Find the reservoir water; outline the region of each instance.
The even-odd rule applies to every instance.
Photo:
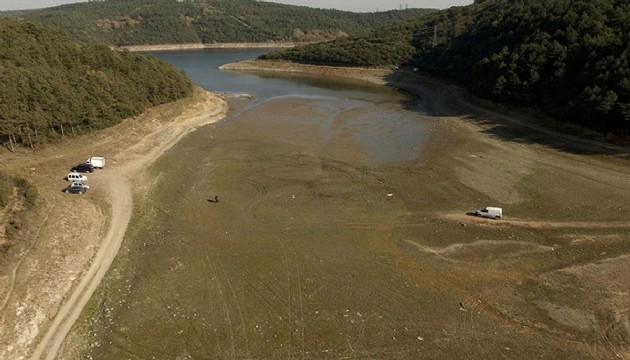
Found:
[[[353,81],[312,76],[259,73],[248,73],[217,70],[222,64],[256,58],[270,49],[207,49],[148,53],[185,71],[195,84],[209,91],[221,93],[254,95],[255,99],[245,110],[250,112],[259,105],[271,100],[286,99],[299,99],[310,100],[312,109],[327,114],[324,118],[318,121],[318,132],[326,139],[334,138],[341,131],[351,132],[355,141],[359,142],[375,161],[402,161],[416,159],[421,154],[421,145],[427,137],[428,129],[425,123],[418,120],[417,113],[422,111],[417,103],[412,107],[414,111],[405,111],[401,105],[409,106],[411,100],[401,93],[386,87],[369,84],[363,81]],[[344,120],[336,122],[337,129],[330,128],[336,116]],[[284,121],[305,121],[299,115]],[[351,114],[346,119],[344,114]]]
[[[361,82],[303,76],[279,76],[216,70],[220,64],[254,58],[265,51],[244,49],[165,52],[152,54],[184,70],[198,86],[218,93],[249,94],[253,97],[230,100],[231,112],[223,122],[204,127],[184,139],[149,169],[154,185],[142,203],[136,202],[134,216],[123,247],[95,302],[85,311],[89,332],[85,354],[91,359],[337,358],[344,357],[373,358],[414,356],[421,349],[420,335],[440,322],[439,304],[445,295],[434,294],[432,289],[410,286],[406,264],[414,260],[399,251],[404,239],[414,233],[415,226],[395,226],[403,221],[418,224],[411,211],[422,206],[415,194],[419,191],[417,167],[429,127],[410,97],[388,88]],[[217,195],[219,203],[208,202]]]

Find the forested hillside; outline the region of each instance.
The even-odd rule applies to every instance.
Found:
[[[473,93],[492,100],[538,107],[557,118],[601,131],[625,134],[630,133],[630,2],[617,0],[478,0],[473,5],[448,9],[403,24],[381,28],[369,34],[326,43],[296,48],[267,55],[268,59],[285,59],[303,62],[371,66],[413,66],[434,74],[459,81]]]
[[[192,83],[182,72],[153,58],[147,58],[133,53],[113,51],[104,45],[81,45],[68,39],[62,31],[35,23],[0,18],[0,144],[12,150],[17,143],[33,147],[39,144],[64,135],[84,133],[116,124],[122,119],[139,114],[148,107],[172,101],[189,95],[192,91]]]
[[[332,10],[326,10],[251,0],[197,0],[193,1],[161,0],[105,0],[65,5],[51,8],[28,11],[6,12],[5,15],[29,19],[64,28],[76,39],[83,41],[99,41],[115,45],[129,45],[187,43],[298,41],[322,41],[359,33],[391,23],[418,17],[434,10],[414,9],[369,13],[355,13]]]

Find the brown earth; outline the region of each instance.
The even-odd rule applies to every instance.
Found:
[[[406,89],[430,103],[435,133],[421,162],[410,168],[427,187],[413,194],[427,197],[420,206],[408,209],[410,218],[384,223],[378,219],[346,225],[385,232],[423,226],[425,237],[403,239],[396,245],[406,253],[396,264],[397,274],[413,285],[430,278],[433,285],[461,295],[462,327],[474,329],[483,316],[526,338],[536,334],[557,337],[586,358],[630,358],[630,307],[629,246],[630,178],[626,148],[558,133],[540,127],[523,115],[493,111],[494,105],[472,100],[463,90],[416,73],[381,70],[317,68],[292,64],[240,62],[224,68],[254,71],[275,70],[357,78]],[[96,136],[74,139],[69,143],[37,151],[37,159],[29,152],[1,155],[2,168],[30,177],[41,190],[40,206],[29,222],[32,226],[24,230],[23,242],[16,245],[0,264],[2,286],[0,358],[17,359],[24,355],[54,354],[88,297],[105,270],[94,269],[95,264],[108,264],[116,253],[117,245],[107,246],[112,238],[121,238],[131,211],[132,187],[139,200],[151,186],[152,178],[139,181],[141,169],[193,126],[205,123],[225,112],[225,104],[200,92],[195,98],[151,110],[139,119],[129,120]],[[65,169],[93,154],[108,157],[108,168],[93,175],[92,190],[82,197],[60,194]],[[482,204],[504,206],[505,220],[489,221],[464,215]],[[446,350],[451,339],[445,333],[440,337],[426,341]],[[440,266],[417,263],[418,254],[435,256]],[[496,290],[514,288],[514,295]],[[509,358],[510,348],[501,351]]]
[[[428,274],[447,293],[462,293],[462,310],[480,313],[525,334],[565,338],[583,358],[630,358],[630,277],[626,276],[630,268],[630,188],[629,147],[574,135],[573,131],[559,131],[540,124],[544,121],[557,128],[563,127],[541,116],[474,98],[458,87],[412,71],[340,68],[278,62],[248,61],[225,65],[221,69],[257,72],[271,71],[357,78],[402,89],[416,95],[430,107],[435,133],[422,161],[408,170],[422,174],[418,180],[423,186],[412,195],[424,202],[421,207],[409,209],[409,220],[351,224],[355,227],[383,231],[408,228],[412,237],[401,241],[419,252],[421,258],[408,261],[408,280],[419,285]],[[501,221],[480,219],[467,214],[477,206],[502,205],[506,216]],[[449,270],[447,276],[441,267],[432,268],[422,261],[429,255],[436,256]],[[402,176],[394,174],[384,179],[385,183],[403,183]],[[511,353],[514,358],[539,352],[532,349],[528,352],[524,341],[521,354]],[[407,207],[413,206],[414,200],[405,201]]]

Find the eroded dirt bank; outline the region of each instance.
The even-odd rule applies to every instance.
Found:
[[[207,49],[228,49],[251,48],[290,48],[301,44],[303,43],[285,42],[259,42],[255,43],[220,43],[204,44],[200,43],[180,44],[143,45],[132,45],[116,47],[115,49],[142,52],[147,51],[161,51],[184,50]]]

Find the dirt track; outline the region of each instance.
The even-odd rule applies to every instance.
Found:
[[[32,359],[55,359],[59,348],[87,302],[105,274],[117,253],[125,233],[132,211],[132,190],[130,184],[132,178],[128,177],[139,174],[129,170],[128,166],[121,169],[109,171],[106,181],[111,202],[112,217],[107,235],[102,241],[99,249],[89,269],[60,309],[45,335],[31,356]]]
[[[139,142],[122,151],[123,155],[117,159],[123,165],[109,170],[102,183],[107,184],[107,190],[111,204],[111,218],[109,227],[106,237],[102,240],[101,245],[88,270],[56,315],[46,334],[32,354],[32,359],[40,359],[44,355],[46,360],[51,360],[56,358],[58,350],[77,318],[107,272],[121,245],[132,213],[133,204],[132,185],[141,177],[144,169],[180,140],[184,136],[200,126],[218,121],[224,117],[227,109],[224,103],[219,103],[214,95],[205,93],[205,101],[201,101],[195,106],[184,110],[181,114],[154,133],[149,134]]]

